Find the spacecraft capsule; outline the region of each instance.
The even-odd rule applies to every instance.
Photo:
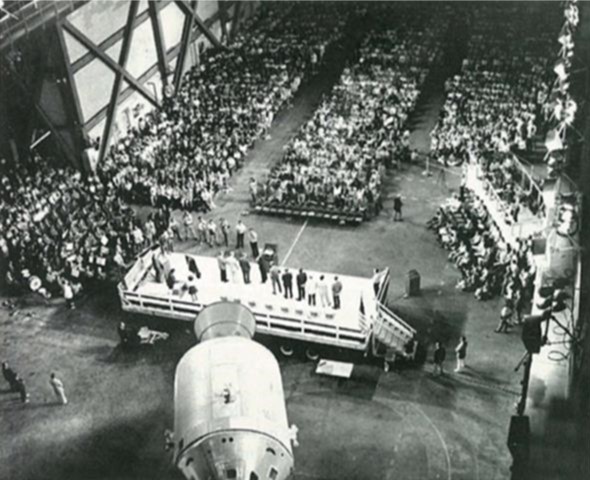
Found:
[[[253,314],[243,305],[231,303],[217,303],[207,307],[199,314],[195,323],[195,331],[201,342],[183,356],[176,369],[174,399],[175,412],[173,442],[174,446],[174,462],[188,480],[232,479],[253,480],[264,479],[281,480],[288,479],[293,472],[292,432],[289,428],[279,366],[271,352],[249,338],[254,334],[255,322]]]

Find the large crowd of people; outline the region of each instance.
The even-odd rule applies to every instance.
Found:
[[[114,266],[123,267],[146,243],[146,238],[133,210],[122,202],[115,191],[95,178],[86,178],[71,168],[57,169],[38,161],[31,169],[6,169],[0,177],[0,248],[7,261],[7,281],[11,284],[27,285],[48,297],[58,292],[67,284],[72,291],[80,289],[83,283],[97,279],[104,279]]]
[[[440,41],[447,24],[439,18],[427,20],[420,15],[397,18],[394,23],[391,12],[378,18],[371,18],[372,29],[363,39],[353,64],[346,68],[330,94],[286,147],[283,159],[272,171],[253,197],[258,205],[273,205],[293,207],[302,210],[327,210],[337,214],[360,213],[366,218],[376,215],[381,207],[381,186],[385,169],[409,147],[409,132],[403,130],[407,119],[415,106],[423,83],[431,67],[440,58],[441,50]]]
[[[318,4],[295,4],[286,9],[281,5],[269,5],[262,9],[250,28],[227,48],[206,51],[199,65],[187,72],[180,92],[172,98],[165,99],[163,107],[147,115],[111,148],[108,158],[98,168],[103,182],[112,182],[125,201],[156,206],[166,204],[172,208],[207,211],[215,206],[213,198],[218,191],[227,189],[230,176],[242,165],[245,156],[254,141],[267,133],[275,114],[288,102],[309,75],[316,72],[329,45],[340,37],[347,20],[348,9],[331,9],[322,2]]]
[[[520,313],[532,296],[536,269],[533,257],[531,239],[519,240],[517,246],[512,246],[503,239],[499,229],[493,221],[481,200],[462,187],[460,193],[440,207],[436,215],[429,223],[429,227],[435,231],[440,244],[449,251],[449,260],[455,264],[461,273],[462,278],[456,287],[464,291],[472,291],[478,300],[485,300],[501,295],[518,307]]]
[[[446,100],[440,115],[439,121],[431,134],[431,144],[433,155],[440,161],[451,165],[475,159],[483,152],[504,152],[530,149],[535,135],[543,126],[543,106],[550,90],[549,77],[554,47],[557,15],[548,14],[547,8],[540,9],[534,6],[529,9],[522,5],[503,5],[485,4],[480,8],[471,10],[472,17],[468,20],[470,35],[467,52],[460,73],[446,81]],[[502,25],[500,33],[496,31],[498,25]]]

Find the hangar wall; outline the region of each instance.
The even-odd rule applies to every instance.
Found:
[[[238,2],[219,0],[203,0],[195,2],[164,0],[113,1],[96,0],[86,4],[67,16],[62,25],[66,52],[84,131],[92,140],[101,139],[101,158],[106,153],[106,147],[127,131],[141,116],[161,103],[165,88],[169,94],[178,84],[178,59],[183,58],[183,73],[199,62],[199,55],[204,49],[225,44],[230,40],[242,21],[250,16],[259,7],[259,2]],[[197,18],[191,20],[190,11],[193,7]],[[122,75],[117,66],[127,73]]]

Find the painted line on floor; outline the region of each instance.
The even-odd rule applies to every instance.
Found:
[[[448,447],[440,431],[436,426],[432,420],[425,412],[422,408],[414,404],[410,404],[410,406],[423,416],[423,417],[431,426],[433,430],[439,439],[443,448],[445,454],[447,466],[447,480],[451,480],[452,476],[451,465],[451,461],[449,452]]]
[[[302,234],[308,223],[308,219],[306,219],[290,247],[282,262],[281,261],[281,266],[284,266],[288,260]]]

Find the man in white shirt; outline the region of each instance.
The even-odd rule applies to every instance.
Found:
[[[321,275],[319,280],[317,284],[317,288],[321,303],[322,307],[330,307],[331,305],[329,294],[329,286],[325,279],[323,275]]]
[[[244,248],[244,237],[247,230],[247,228],[241,220],[238,220],[236,227],[236,231],[237,239],[236,248]]]
[[[57,377],[55,373],[51,373],[50,378],[50,383],[53,389],[56,396],[62,405],[66,405],[68,402],[67,398],[65,394],[65,389],[62,381]]]

